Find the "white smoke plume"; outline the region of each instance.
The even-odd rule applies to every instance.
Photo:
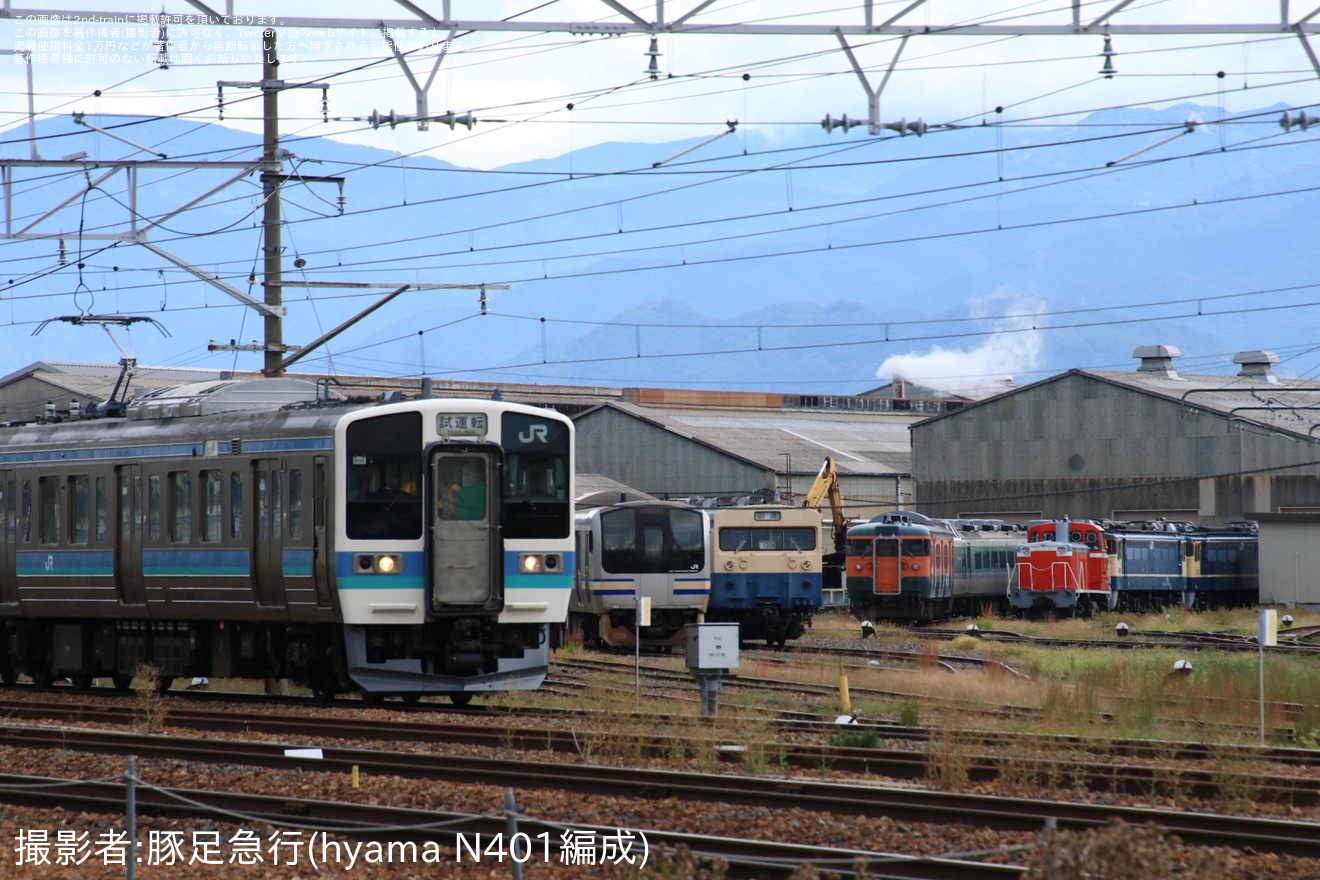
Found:
[[[875,372],[878,378],[905,381],[947,392],[978,396],[990,391],[1003,391],[1005,381],[1012,381],[1014,374],[1036,369],[1040,365],[1043,346],[1042,332],[1035,329],[1034,315],[1045,309],[1046,303],[1038,296],[1001,289],[987,296],[969,301],[970,317],[983,319],[993,330],[993,335],[967,349],[946,348],[937,344],[925,353],[914,352],[888,357]],[[961,333],[975,325],[954,325]]]

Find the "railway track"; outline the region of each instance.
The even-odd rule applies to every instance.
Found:
[[[88,751],[100,754],[135,755],[143,759],[258,766],[349,775],[355,766],[370,775],[427,778],[512,788],[545,787],[595,796],[652,799],[670,798],[771,808],[793,808],[844,815],[886,816],[906,822],[973,825],[1004,831],[1038,831],[1051,819],[1063,830],[1092,830],[1117,817],[1131,825],[1156,824],[1194,845],[1218,845],[1320,859],[1320,826],[1312,823],[1104,805],[944,792],[868,785],[662,771],[606,766],[390,752],[373,749],[322,748],[318,760],[287,755],[283,745],[92,731],[26,728],[18,738],[29,747]],[[0,787],[0,800],[14,795],[9,787]]]
[[[164,817],[232,820],[236,815],[250,821],[264,821],[286,829],[293,827],[329,843],[328,835],[419,842],[434,841],[459,858],[459,837],[470,847],[480,834],[488,841],[509,833],[508,814],[480,815],[254,794],[136,786],[135,797],[139,808]],[[1024,874],[1022,867],[950,858],[927,858],[879,852],[735,838],[706,836],[658,829],[635,829],[644,839],[649,854],[658,856],[660,846],[672,851],[680,846],[706,859],[721,859],[729,865],[729,878],[788,878],[805,863],[844,876],[854,876],[854,865],[864,863],[869,877],[885,880],[1014,880]],[[0,800],[14,805],[114,814],[123,813],[126,785],[112,782],[68,782],[42,777],[0,776]],[[556,848],[565,829],[602,836],[617,833],[617,829],[515,814],[516,830],[542,846]]]
[[[1229,651],[1259,651],[1254,636],[1229,633],[1203,632],[1155,631],[1129,632],[1128,636],[1099,639],[1083,639],[1036,636],[1001,630],[979,630],[972,632],[961,630],[914,628],[908,631],[915,638],[945,640],[967,635],[987,641],[1029,644],[1048,648],[1109,648],[1119,650],[1150,648],[1169,648],[1192,651],[1210,648]],[[1297,631],[1279,633],[1279,644],[1265,649],[1269,653],[1292,655],[1320,655],[1320,645],[1304,643],[1317,627]]]

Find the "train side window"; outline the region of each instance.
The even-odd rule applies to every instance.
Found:
[[[302,495],[302,481],[301,470],[295,468],[289,472],[288,527],[289,538],[294,540],[301,539],[302,535],[303,502]]]
[[[60,517],[60,479],[55,477],[40,477],[38,483],[38,487],[40,510],[40,528],[39,539],[41,544],[58,544],[60,539],[59,529]]]
[[[159,475],[148,476],[147,507],[147,540],[160,541],[161,529],[161,480]]]
[[[230,511],[230,539],[241,540],[243,536],[242,520],[243,502],[243,490],[242,473],[232,471],[230,481],[229,497]]]
[[[78,475],[69,477],[71,499],[70,540],[73,545],[88,545],[90,535],[89,480],[86,475]]]
[[[201,472],[201,480],[203,488],[203,499],[202,542],[215,543],[221,540],[223,508],[221,472],[217,470],[207,470]]]
[[[21,484],[21,492],[19,522],[19,529],[22,542],[31,543],[31,522],[32,492],[30,480],[23,480]]]
[[[94,540],[99,543],[106,541],[108,536],[108,509],[107,482],[105,476],[97,476],[94,482],[94,499],[95,525]]]
[[[169,473],[170,491],[170,541],[180,543],[187,543],[191,541],[192,527],[192,506],[191,473],[186,471]]]

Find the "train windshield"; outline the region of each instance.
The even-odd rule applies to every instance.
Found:
[[[567,424],[537,416],[506,412],[502,417],[502,443],[505,453],[505,479],[502,522],[505,539],[531,539],[564,538],[572,534],[572,505],[569,497],[571,436]]]
[[[422,418],[420,413],[410,412],[363,418],[347,426],[346,536],[356,540],[413,540],[421,537],[423,528],[423,509],[421,489],[422,451]]]
[[[908,539],[903,541],[903,555],[918,556],[930,556],[931,552],[931,541],[928,539]]]
[[[601,563],[606,572],[627,573],[661,573],[700,570],[704,562],[705,552],[703,520],[700,511],[671,508],[626,508],[604,512],[601,516],[602,547]]]
[[[816,534],[814,529],[808,528],[751,527],[753,528],[721,528],[719,534],[719,547],[721,551],[730,552],[757,551],[808,551],[816,549]]]

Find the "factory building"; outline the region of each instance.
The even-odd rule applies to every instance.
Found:
[[[910,467],[909,427],[917,420],[966,402],[650,389],[627,389],[619,400],[604,402],[576,416],[579,471],[605,475],[657,497],[710,506],[752,501],[802,502],[829,457],[833,461],[848,518],[858,519],[910,505],[913,489]]]
[[[1320,381],[1281,379],[1272,372],[1278,356],[1266,351],[1240,352],[1234,359],[1237,375],[1188,375],[1175,369],[1179,351],[1170,345],[1138,346],[1135,369],[1124,371],[1074,370],[928,418],[913,426],[913,470],[919,511],[938,517],[997,518],[1020,522],[1043,517],[1165,519],[1210,524],[1246,519],[1249,512],[1320,512]]]
[[[1259,523],[1260,604],[1320,611],[1320,512],[1250,512],[1247,517]]]

